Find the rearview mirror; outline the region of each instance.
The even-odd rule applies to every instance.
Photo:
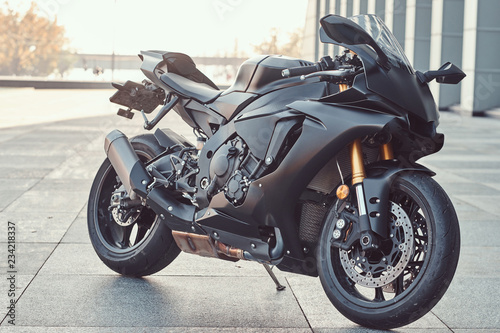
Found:
[[[456,66],[449,62],[448,62],[443,65],[436,71],[428,71],[424,73],[417,71],[416,74],[418,78],[421,83],[427,83],[435,79],[438,83],[453,84],[457,84],[467,75],[463,71]]]

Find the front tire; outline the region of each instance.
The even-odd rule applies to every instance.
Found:
[[[383,255],[368,255],[354,248],[360,245],[354,245],[352,251],[344,251],[330,245],[336,222],[333,212],[328,215],[323,228],[317,254],[319,276],[324,289],[331,302],[343,315],[354,322],[366,327],[381,329],[390,329],[406,325],[420,318],[433,308],[444,294],[452,280],[459,259],[460,236],[457,216],[450,200],[442,188],[428,174],[416,173],[400,173],[391,186],[390,197],[393,212],[397,211],[399,215],[406,215],[406,229],[403,233],[401,224],[393,223],[391,232],[399,233],[399,237],[406,241],[410,239],[413,244],[410,260],[401,268],[401,272],[395,280],[385,285],[375,285],[367,286],[367,277],[376,280],[377,274],[368,273],[358,268],[358,272],[349,269],[345,261],[351,253],[353,267],[360,256],[369,260],[388,260]],[[379,273],[378,277],[384,278],[383,274],[389,274],[389,269],[385,272]],[[404,235],[407,231],[414,233],[408,238]],[[399,219],[392,215],[393,221]]]
[[[180,252],[173,238],[171,231],[149,207],[138,207],[139,212],[134,214],[124,223],[119,224],[109,209],[112,196],[121,185],[118,176],[107,158],[101,166],[94,180],[91,190],[88,205],[88,229],[91,242],[99,258],[110,268],[116,272],[125,275],[138,277],[153,274],[161,270],[173,261]],[[159,145],[153,135],[146,134],[132,138],[131,143],[135,151],[142,162],[146,163],[162,152],[164,148]]]

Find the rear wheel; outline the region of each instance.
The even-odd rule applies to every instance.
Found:
[[[450,284],[458,263],[460,240],[458,221],[452,203],[442,188],[426,174],[414,173],[402,173],[393,182],[390,193],[390,203],[389,239],[382,241],[379,250],[368,252],[362,251],[358,242],[348,251],[331,246],[332,235],[337,221],[332,213],[327,217],[322,232],[318,252],[318,270],[324,290],[335,307],[349,319],[363,326],[382,329],[389,329],[409,324],[426,314],[441,298]]]
[[[139,204],[127,209],[116,206],[126,193],[110,162],[107,158],[101,166],[92,185],[88,206],[88,226],[89,234],[93,247],[100,258],[109,268],[123,275],[140,276],[150,275],[159,271],[168,265],[176,258],[180,251],[173,239],[171,231],[152,210]],[[153,135],[140,135],[132,139],[131,143],[139,158],[144,162],[150,161],[164,150],[157,142]]]

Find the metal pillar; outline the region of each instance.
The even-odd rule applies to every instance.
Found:
[[[500,21],[498,18],[498,1],[488,0],[465,0],[463,40],[462,67],[467,76],[462,82],[461,93],[461,109],[471,114],[479,114],[488,109],[500,107],[500,64],[497,57],[500,51]]]
[[[368,0],[359,0],[359,13],[362,14],[366,14],[368,10]]]
[[[432,4],[430,0],[407,0],[406,5],[406,20],[405,43],[405,52],[409,60],[413,65],[416,70],[425,71],[429,70],[430,52],[431,20]]]
[[[394,0],[393,3],[392,27],[392,31],[394,35],[399,42],[403,49],[405,48],[405,42],[406,20],[406,0]]]
[[[385,7],[385,12],[384,21],[389,30],[393,31],[393,27],[394,9],[394,0],[386,0]]]
[[[430,70],[436,70],[448,60],[457,66],[462,68],[462,50],[464,7],[464,0],[433,0],[432,5],[431,51],[430,64]],[[435,100],[439,108],[447,108],[460,103],[460,97],[461,85],[453,85],[439,84],[434,81],[429,84]]]

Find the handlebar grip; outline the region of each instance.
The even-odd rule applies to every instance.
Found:
[[[294,68],[284,69],[282,72],[282,76],[285,77],[291,77],[305,75],[315,72],[319,70],[317,66],[318,65],[309,65],[311,66],[292,67]]]

